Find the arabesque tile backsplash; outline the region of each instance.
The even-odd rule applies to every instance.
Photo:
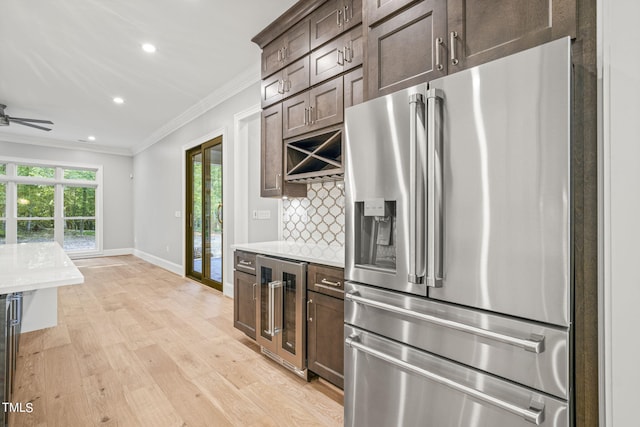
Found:
[[[344,245],[345,239],[345,233],[344,228],[345,224],[344,211],[345,202],[344,191],[344,183],[340,181],[332,181],[307,184],[307,197],[283,200],[283,240],[288,241],[294,241],[310,243],[323,243],[333,245]]]

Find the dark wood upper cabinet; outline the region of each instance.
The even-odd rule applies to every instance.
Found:
[[[286,100],[282,103],[283,115],[283,134],[284,138],[289,138],[339,123],[343,121],[343,79],[342,76],[328,81],[307,91]]]
[[[576,7],[575,0],[530,0],[526,1],[500,0],[484,1],[448,0],[448,32],[445,42],[448,48],[449,73],[461,70],[529,48],[533,47],[564,36],[576,37]]]
[[[308,53],[310,49],[310,41],[309,37],[310,23],[308,17],[292,27],[283,34],[275,39],[264,47],[261,56],[261,74],[263,79],[290,64]]]
[[[367,25],[372,26],[376,24],[383,19],[389,16],[393,13],[408,5],[419,0],[365,0],[365,13]]]
[[[363,68],[357,68],[343,76],[344,82],[344,109],[363,102],[364,100],[364,87]]]
[[[306,196],[306,184],[293,184],[285,182],[283,172],[284,153],[282,109],[282,104],[278,103],[262,111],[261,124],[261,197],[280,197],[284,195],[302,197]]]
[[[360,66],[363,61],[364,42],[362,27],[359,26],[314,51],[310,55],[310,84],[314,85],[356,67]]]
[[[310,19],[311,30],[310,39],[311,49],[315,49],[343,32],[348,30],[356,26],[362,22],[362,0],[329,0],[311,14]]]
[[[309,87],[309,57],[306,56],[295,62],[276,73],[263,80],[261,86],[261,105],[263,108],[302,91]]]
[[[447,29],[447,0],[423,0],[403,10],[374,26],[369,28],[367,45],[368,45],[366,70],[368,74],[368,99],[392,93],[398,90],[442,76],[447,73],[446,58],[446,48],[443,44]]]

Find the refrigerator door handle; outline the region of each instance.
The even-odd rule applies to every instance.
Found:
[[[544,420],[544,404],[536,401],[533,398],[528,408],[523,408],[515,404],[493,396],[476,389],[460,383],[446,377],[414,365],[378,350],[362,344],[359,339],[359,335],[355,334],[345,338],[345,344],[352,348],[419,375],[457,391],[521,417],[527,421],[539,426]]]
[[[427,287],[441,287],[443,283],[443,177],[442,140],[442,113],[441,104],[444,97],[442,90],[432,88],[427,91],[427,207],[427,228],[426,232],[427,244]]]
[[[544,336],[533,334],[528,338],[520,338],[462,323],[415,311],[383,302],[359,296],[357,291],[352,291],[345,294],[345,298],[356,303],[373,307],[413,318],[440,326],[460,331],[514,346],[535,353],[541,353],[545,350],[544,341]]]
[[[424,284],[425,268],[424,262],[425,258],[424,250],[425,246],[424,217],[425,168],[424,147],[426,138],[423,131],[424,127],[424,99],[422,94],[414,93],[409,96],[410,112],[410,170],[409,225],[409,259],[408,282],[415,284]]]

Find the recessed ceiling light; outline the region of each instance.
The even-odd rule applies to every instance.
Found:
[[[153,44],[147,43],[146,43],[142,45],[142,49],[146,52],[148,53],[152,53],[156,52],[156,48]]]
[[[91,135],[86,138],[90,141],[95,141],[96,139],[96,137],[92,135]]]
[[[122,104],[124,103],[124,99],[120,97],[114,97],[113,100],[114,103],[118,104]]]

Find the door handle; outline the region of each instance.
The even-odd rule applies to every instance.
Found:
[[[222,203],[219,203],[217,207],[217,213],[216,211],[217,217],[217,219],[220,225],[224,224],[223,223],[223,210],[222,212],[223,207]]]
[[[377,308],[397,314],[410,317],[439,326],[460,331],[524,349],[526,351],[538,354],[544,352],[545,348],[544,343],[545,337],[540,335],[533,334],[528,338],[522,338],[509,335],[484,329],[471,325],[411,310],[391,304],[363,297],[359,295],[357,291],[352,291],[345,294],[345,298],[357,304],[361,304],[367,306]]]
[[[427,91],[427,216],[427,286],[434,287],[441,287],[443,280],[443,185],[442,116],[441,103],[444,95],[441,90],[432,88]]]
[[[271,337],[275,337],[280,330],[276,330],[275,319],[275,301],[276,299],[275,294],[277,289],[282,287],[282,281],[274,281],[268,283],[269,293],[269,330],[267,331]]]
[[[435,39],[435,44],[434,48],[435,52],[435,68],[439,71],[443,70],[444,67],[441,61],[440,55],[441,47],[442,49],[443,40],[440,36]]]
[[[409,259],[408,282],[415,284],[424,284],[425,269],[424,262],[425,235],[424,230],[424,194],[425,190],[424,161],[424,121],[424,103],[422,94],[416,93],[409,96],[410,112],[410,176],[409,203]]]
[[[455,30],[450,33],[450,47],[451,61],[452,65],[458,65],[459,61],[456,54],[456,45],[458,34]]]
[[[361,343],[359,335],[355,334],[345,339],[345,344],[354,349],[370,355],[405,370],[412,372],[430,380],[448,387],[454,390],[473,397],[479,400],[521,417],[527,421],[539,426],[544,420],[544,404],[532,401],[529,408],[523,408],[515,404],[460,383],[431,371],[422,368],[404,361],[386,353],[365,345]]]

